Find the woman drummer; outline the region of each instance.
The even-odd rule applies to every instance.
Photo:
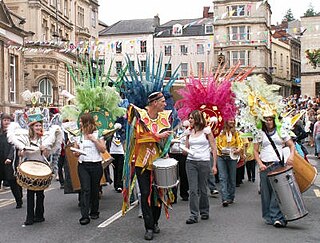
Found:
[[[289,165],[293,165],[293,160],[295,148],[294,144],[289,135],[284,131],[278,132],[276,128],[275,117],[272,112],[266,112],[264,115],[264,120],[262,123],[262,130],[259,135],[254,138],[254,157],[258,164],[260,173],[260,186],[262,210],[262,216],[264,219],[266,224],[271,225],[278,228],[285,227],[287,223],[282,213],[276,200],[275,194],[268,179],[267,174],[272,171],[282,166],[283,166],[281,161],[278,156],[276,151],[273,147],[271,142],[272,140],[280,156],[283,154],[282,151],[283,143],[290,148],[290,155],[286,163]]]
[[[29,135],[28,137],[31,145],[38,147],[40,149],[34,150],[20,150],[18,154],[23,158],[23,161],[39,161],[46,162],[49,155],[49,149],[45,147],[42,143],[43,129],[43,116],[40,114],[36,114],[28,116]],[[44,214],[44,190],[40,190],[34,191],[36,190],[27,189],[27,213],[26,220],[23,225],[31,225],[36,222],[41,222],[45,221]],[[36,205],[34,205],[35,197],[36,194]]]
[[[81,225],[85,225],[90,223],[90,219],[99,219],[99,197],[100,181],[103,174],[102,162],[102,158],[100,154],[105,152],[106,148],[106,144],[103,138],[99,138],[94,118],[92,117],[90,113],[84,113],[80,118],[80,126],[81,134],[77,142],[76,140],[75,146],[84,152],[83,154],[75,153],[75,155],[79,157],[78,171],[81,187],[80,206],[81,204],[81,217],[79,221]]]

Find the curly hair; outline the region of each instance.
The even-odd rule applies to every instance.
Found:
[[[84,134],[91,134],[95,131],[97,130],[95,121],[93,117],[92,117],[90,113],[85,113],[81,115],[80,120],[82,122],[82,126],[81,129]]]

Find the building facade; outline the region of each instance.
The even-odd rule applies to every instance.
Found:
[[[13,45],[23,45],[25,39],[30,33],[24,32],[23,27],[24,19],[12,13],[6,6],[1,0],[0,3],[0,112],[13,113],[13,111],[22,107],[19,104],[23,103],[19,94],[24,91],[25,87],[23,82],[24,78],[23,66],[24,62],[22,52],[9,48]]]
[[[218,0],[213,0],[214,16],[214,29],[215,37],[214,41],[215,45],[214,50],[215,58],[215,67],[222,60],[227,63],[227,66],[231,66],[236,64],[240,60],[241,66],[256,66],[252,74],[261,74],[266,79],[268,83],[272,83],[271,71],[270,73],[271,61],[271,34],[270,30],[271,24],[271,11],[268,2],[258,0],[254,1]]]
[[[312,51],[316,49],[320,49],[320,16],[314,16],[310,17],[301,17],[301,26],[305,30],[300,40],[301,40],[301,92],[303,95],[316,96],[320,96],[320,67],[318,66],[314,67],[310,64],[308,59],[306,57],[306,51],[308,50]]]
[[[64,104],[65,100],[60,94],[63,89],[73,93],[74,85],[70,77],[68,70],[68,65],[76,65],[79,56],[75,53],[66,53],[61,51],[61,47],[72,44],[76,46],[80,43],[89,43],[96,40],[98,36],[98,9],[99,5],[97,0],[80,0],[76,1],[68,0],[36,0],[38,1],[22,0],[18,1],[12,0],[4,0],[9,9],[18,15],[23,16],[26,22],[24,28],[33,32],[33,36],[26,39],[23,57],[24,57],[24,75],[25,89],[42,92],[43,96],[40,98],[40,102],[49,105],[59,106]]]

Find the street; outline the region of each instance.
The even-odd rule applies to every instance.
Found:
[[[166,219],[163,209],[159,225],[161,230],[160,234],[155,234],[153,242],[244,242],[248,243],[259,242],[291,242],[319,242],[320,236],[319,214],[320,182],[319,176],[314,185],[307,191],[303,195],[309,214],[300,220],[289,222],[286,228],[277,228],[264,224],[261,215],[260,195],[258,193],[259,179],[254,183],[244,180],[244,184],[237,188],[235,203],[225,208],[221,206],[221,200],[219,196],[216,198],[210,197],[210,218],[206,221],[200,221],[196,224],[188,225],[185,222],[189,215],[188,202],[178,199],[178,203],[173,205],[173,210],[169,210],[170,218]],[[0,242],[8,242],[12,243],[21,242],[92,242],[96,243],[103,242],[144,242],[144,227],[143,220],[138,217],[138,207],[134,205],[124,218],[120,216],[122,198],[121,194],[115,192],[112,185],[103,188],[104,192],[100,204],[100,218],[85,226],[79,225],[80,212],[77,194],[64,194],[58,182],[54,180],[51,185],[45,192],[45,222],[23,227],[26,213],[26,193],[24,189],[24,204],[22,209],[16,209],[14,200],[10,190],[0,191],[0,213],[1,217],[0,226]],[[320,165],[312,154],[309,157],[311,163],[320,171]]]

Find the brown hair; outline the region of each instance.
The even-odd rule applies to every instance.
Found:
[[[229,130],[233,135],[236,131],[236,127],[235,129],[236,126],[232,127],[234,128],[229,128],[228,122],[232,120],[235,121],[235,119],[231,118],[233,119],[230,119],[226,121],[224,121],[224,127],[222,133],[222,134],[226,134],[227,130]]]
[[[91,134],[95,131],[97,130],[94,118],[92,117],[90,113],[85,113],[81,115],[80,120],[82,123],[82,127],[81,129],[84,134]]]
[[[39,121],[35,122],[29,126],[29,136],[30,138],[34,138],[36,135],[33,129],[34,125],[37,123],[41,123],[42,125],[42,132],[43,130],[43,122],[42,121]]]
[[[206,126],[207,124],[205,119],[201,111],[197,110],[195,110],[190,113],[189,113],[188,117],[192,116],[192,117],[194,120],[194,127],[192,128],[195,128],[199,131],[203,130]]]

